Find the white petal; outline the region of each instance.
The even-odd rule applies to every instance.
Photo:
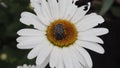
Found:
[[[44,45],[42,45],[42,44],[37,46],[31,50],[27,57],[28,59],[32,59],[36,57],[37,55],[38,57],[38,55],[41,50],[41,49]]]
[[[36,60],[36,64],[39,65],[43,64],[46,59],[50,54],[53,47],[53,46],[49,44],[51,43],[46,43],[48,42],[44,43],[44,46],[39,53],[39,54]]]
[[[73,58],[72,62],[73,61],[74,68],[83,68],[83,67],[79,62],[79,61],[74,58]]]
[[[41,0],[42,4],[41,2],[42,8],[44,9],[44,13],[45,11],[46,13],[51,20],[52,18],[52,17],[50,9],[47,1],[45,0]]]
[[[49,25],[50,24],[50,20],[48,16],[46,18],[45,13],[43,10],[42,6],[39,4],[35,2],[33,3],[32,3],[34,7],[34,11],[35,11],[41,23],[45,25]]]
[[[78,29],[78,31],[84,31],[94,27],[98,25],[99,24],[103,23],[104,21],[103,17],[99,15],[96,14],[96,13],[92,13],[87,15],[80,21],[78,21],[80,22],[76,24],[76,25]]]
[[[59,9],[58,5],[57,0],[48,0],[48,3],[50,7],[51,13],[53,17],[53,19],[58,19],[59,17]]]
[[[59,53],[58,47],[56,47],[54,46],[52,53],[51,51],[50,60],[50,67],[52,68],[56,67],[58,61]]]
[[[89,1],[88,4],[89,5],[83,5],[85,6],[79,7],[76,11],[76,12],[73,17],[71,21],[74,23],[78,23],[88,11],[90,9],[90,5],[91,5]],[[86,6],[88,6],[88,9],[86,10],[84,10]]]
[[[29,49],[33,48],[37,45],[41,43],[44,39],[45,37],[43,35],[43,37],[35,39],[32,39],[32,37],[28,38],[25,40],[24,39],[27,37],[22,37],[18,38],[21,39],[21,40],[17,45],[18,48],[23,49]],[[24,40],[22,40],[22,39],[23,39]]]
[[[49,6],[47,2],[45,1],[47,0],[42,1],[44,0],[41,0],[41,9],[45,18],[50,22],[51,22],[51,19],[52,17],[50,13],[50,9],[48,8]],[[49,24],[49,23],[48,22],[48,24]]]
[[[90,68],[92,68],[93,64],[92,60],[88,52],[83,48],[77,45],[75,45],[75,47],[84,57],[89,67]]]
[[[32,41],[36,40],[40,40],[45,36],[39,37],[41,36],[21,36],[16,39],[17,41],[18,42],[22,42],[28,40],[32,40]]]
[[[73,6],[71,6],[68,12],[69,13],[67,13],[65,18],[71,21],[71,20],[74,16],[75,12],[76,13],[77,8],[74,4]],[[72,23],[74,23],[73,21]]]
[[[74,52],[71,48],[70,50],[70,54],[71,53],[72,60],[74,67],[75,68],[82,68],[84,67],[80,64],[77,56],[75,52],[74,54]]]
[[[32,45],[34,44],[29,45],[25,45],[17,44],[17,48],[22,49],[31,49],[35,47],[36,45],[37,44]]]
[[[27,28],[29,29],[25,28],[27,29],[22,29],[17,32],[18,35],[29,36],[44,36],[45,34],[45,32],[34,29],[31,29]]]
[[[99,43],[104,44],[103,40],[100,38],[95,36],[91,36],[87,35],[88,36],[83,35],[79,35],[78,38],[80,40],[86,41],[95,42]]]
[[[17,68],[24,68],[21,66],[17,66]]]
[[[49,61],[49,55],[41,65],[37,65],[36,68],[45,68],[47,65]]]
[[[41,3],[41,0],[30,0],[31,3],[38,2],[36,3]]]
[[[57,49],[60,50],[58,52],[59,56],[58,57],[58,61],[56,67],[57,68],[64,68],[63,58],[62,55],[63,57],[62,50],[61,48]]]
[[[74,68],[73,65],[72,59],[69,51],[67,48],[63,48],[63,58],[65,66],[65,68]]]
[[[64,15],[64,18],[70,20],[71,18],[74,14],[77,8],[78,7],[74,5],[76,4],[71,3],[74,1],[72,0],[68,0],[66,6],[67,6],[66,11]]]
[[[29,25],[33,25],[34,27],[35,28],[41,30],[45,30],[46,28],[40,21],[38,17],[35,15],[29,12],[22,12],[20,20],[23,24]]]
[[[105,52],[102,46],[96,43],[84,41],[81,41],[77,40],[76,43],[77,44],[82,47],[84,47],[96,52],[101,54],[105,54],[103,53]]]
[[[80,35],[85,35],[88,36],[86,35],[93,36],[100,36],[108,33],[110,31],[106,28],[93,28],[86,31],[82,32],[79,32]]]
[[[25,64],[24,63],[23,68],[27,68],[27,65]]]
[[[31,68],[36,68],[36,66],[34,65],[32,65]]]
[[[59,4],[60,12],[60,18],[63,18],[66,11],[67,5],[67,1],[69,0],[59,0]]]
[[[80,53],[79,54],[79,50],[78,52],[74,46],[76,45],[73,45],[73,47],[72,45],[70,49],[74,52],[73,53],[74,58],[75,58],[79,61],[80,65],[81,67],[81,65],[85,67],[87,67],[87,65],[83,55]]]

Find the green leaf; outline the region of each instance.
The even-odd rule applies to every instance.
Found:
[[[103,0],[103,4],[101,9],[99,13],[100,15],[104,15],[110,8],[112,5],[114,1],[115,0]]]

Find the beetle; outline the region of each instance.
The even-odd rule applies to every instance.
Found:
[[[61,24],[57,24],[56,26],[55,24],[54,31],[54,35],[57,40],[63,40],[61,39],[65,38],[65,34],[63,25]]]

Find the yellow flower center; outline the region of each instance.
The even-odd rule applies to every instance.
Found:
[[[58,19],[60,20],[56,20],[51,23],[47,28],[47,32],[46,30],[47,34],[46,35],[49,41],[56,46],[61,47],[67,47],[73,44],[77,39],[77,35],[78,33],[76,28],[75,25],[70,22],[71,21],[66,20]]]

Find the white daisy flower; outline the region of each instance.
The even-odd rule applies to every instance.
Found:
[[[93,64],[91,58],[89,54],[84,48],[86,48],[101,54],[105,53],[104,52],[103,46],[102,48],[100,44],[104,44],[103,40],[98,37],[107,33],[108,33],[108,29],[104,28],[93,28],[99,24],[102,24],[104,21],[103,17],[100,16],[95,13],[87,14],[86,16],[86,14],[90,8],[90,3],[87,4],[80,7],[75,6],[76,0],[31,0],[31,4],[33,7],[36,14],[35,14],[28,12],[23,12],[21,15],[20,21],[24,24],[27,25],[33,25],[35,29],[29,28],[22,29],[16,33],[21,36],[18,38],[17,39],[18,45],[16,46],[20,49],[32,49],[28,55],[28,59],[32,59],[36,57],[36,64],[41,66],[44,67],[49,63],[50,67],[53,68],[92,68]]]
[[[17,66],[17,68],[42,68],[40,66],[30,65],[25,64],[22,66]]]

